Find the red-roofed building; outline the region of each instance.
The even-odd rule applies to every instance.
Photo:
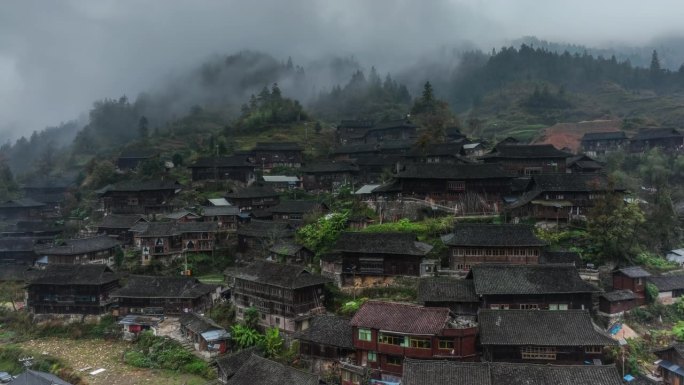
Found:
[[[473,360],[477,357],[476,344],[477,325],[471,319],[456,319],[448,308],[426,307],[410,304],[376,301],[369,301],[362,306],[351,320],[353,331],[353,344],[356,351],[356,364],[378,370],[384,375],[401,376],[404,358],[433,359]]]

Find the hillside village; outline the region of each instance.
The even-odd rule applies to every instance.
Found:
[[[425,137],[426,129],[408,116],[395,121],[343,120],[332,128],[306,128],[317,143],[327,136],[330,149],[312,151],[311,142],[284,140],[261,141],[217,155],[211,144],[202,155],[181,162],[173,153],[139,147],[120,151],[112,160],[116,177],[73,205],[84,181],[67,173],[22,183],[20,196],[0,204],[0,288],[5,307],[0,312],[0,341],[19,342],[52,333],[55,338],[87,338],[128,341],[119,361],[129,366],[175,370],[221,384],[458,384],[503,384],[512,376],[524,384],[576,383],[598,385],[676,383],[684,380],[684,345],[677,341],[682,334],[684,275],[680,275],[684,252],[660,243],[658,253],[638,249],[638,229],[658,202],[635,190],[633,180],[615,178],[614,157],[676,156],[684,153],[684,133],[671,128],[645,128],[626,135],[624,131],[586,132],[577,150],[524,142],[512,137],[499,140],[469,136],[455,125]],[[79,385],[98,377],[73,369],[66,378]],[[30,368],[19,377],[49,375]],[[69,359],[66,350],[57,359]]]

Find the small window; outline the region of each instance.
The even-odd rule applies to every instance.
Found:
[[[387,364],[390,365],[401,366],[402,364],[402,357],[396,356],[387,356]]]
[[[362,341],[371,341],[372,337],[372,335],[371,330],[367,329],[358,329],[358,339]]]
[[[527,310],[537,310],[539,309],[539,305],[537,304],[521,304],[520,307],[520,309]]]
[[[370,362],[377,362],[377,353],[373,351],[369,351],[367,356],[367,360]]]
[[[454,345],[454,341],[452,340],[440,339],[439,342],[439,349],[453,349]]]
[[[492,304],[491,306],[490,304],[490,309],[499,310],[509,310],[510,306],[509,304]]]
[[[279,317],[275,317],[275,323],[279,325],[280,325],[280,319]]]
[[[447,189],[451,191],[465,191],[465,182],[463,181],[448,181],[447,184]]]
[[[585,349],[585,353],[592,354],[601,354],[603,350],[604,349],[600,346],[586,346]]]
[[[412,348],[416,348],[427,349],[431,348],[431,343],[429,339],[423,338],[410,338],[410,347]]]

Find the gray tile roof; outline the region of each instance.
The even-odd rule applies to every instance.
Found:
[[[676,290],[684,290],[684,275],[668,275],[666,276],[657,276],[647,277],[646,281],[656,286],[660,292]]]
[[[169,236],[200,232],[212,233],[218,231],[218,225],[214,222],[148,222],[132,228],[139,232],[139,237],[150,237]]]
[[[621,131],[614,131],[612,132],[593,132],[585,133],[581,139],[581,141],[587,141],[608,140],[625,140],[626,136],[625,132]]]
[[[93,265],[83,265],[78,264],[74,265],[47,265],[44,270],[38,270],[29,284],[32,285],[100,285],[112,282],[118,281],[118,277],[110,268],[105,265],[91,264]]]
[[[0,266],[0,282],[11,281],[29,281],[39,273],[39,271],[33,269],[28,266],[24,265],[4,265],[4,264]]]
[[[26,371],[20,374],[13,380],[8,383],[8,385],[73,385],[52,374],[28,369]]]
[[[271,252],[280,255],[289,256],[293,256],[302,249],[306,249],[306,247],[302,245],[292,242],[281,241],[277,243],[268,250]]]
[[[177,190],[182,187],[179,183],[173,180],[149,180],[147,181],[129,181],[117,183],[117,184],[108,186],[100,191],[104,194],[111,192],[133,192],[146,191],[169,190]]]
[[[402,385],[547,385],[622,385],[622,380],[614,365],[597,366],[593,365],[548,365],[513,363],[478,363],[452,361],[420,360],[407,358],[404,362]]]
[[[588,311],[584,310],[569,310],[563,311],[541,310],[479,310],[478,315],[480,342],[483,345],[509,345],[522,346],[526,345],[543,346],[602,346],[617,345],[617,341],[613,340],[606,333],[599,331],[597,326],[593,322]]]
[[[379,301],[368,301],[362,305],[351,320],[351,325],[356,327],[377,329],[392,332],[411,334],[435,335],[440,333],[447,326],[450,319],[450,312],[449,308],[427,307],[413,304]]]
[[[302,173],[309,174],[337,173],[348,172],[357,172],[360,170],[356,164],[350,162],[340,161],[336,162],[332,161],[328,161],[326,162],[320,162],[308,164],[301,169]]]
[[[454,227],[454,232],[442,237],[445,244],[451,246],[544,246],[545,242],[538,238],[534,233],[533,226],[512,224],[456,224]]]
[[[499,145],[490,153],[481,158],[567,158],[572,156],[572,154],[556,149],[552,144],[530,145],[511,144],[507,145]]]
[[[309,341],[315,343],[347,349],[353,349],[353,331],[350,319],[333,315],[323,315],[314,317],[309,320],[309,325],[308,329],[295,333],[293,338],[305,341]]]
[[[604,298],[610,302],[615,302],[619,301],[632,300],[637,298],[635,294],[630,290],[617,290],[609,292],[602,293],[600,297]]]
[[[217,286],[200,283],[196,278],[177,276],[150,276],[132,275],[127,277],[122,287],[111,293],[111,297],[124,298],[189,298],[193,299],[209,294],[215,290]]]
[[[640,140],[662,139],[669,138],[675,138],[681,140],[683,134],[677,130],[673,128],[656,128],[652,129],[643,129],[637,132],[637,133],[631,140],[635,141]]]
[[[320,285],[331,282],[330,279],[320,275],[310,273],[308,270],[300,266],[282,264],[273,262],[261,261],[255,261],[244,268],[230,269],[226,271],[227,275],[235,278],[284,288],[295,289]]]
[[[325,209],[325,205],[319,202],[308,200],[282,200],[279,204],[268,209],[272,213],[282,213],[286,214],[291,213],[308,213],[316,211],[322,211]]]
[[[226,194],[226,199],[244,199],[255,198],[276,197],[280,194],[270,187],[266,186],[258,185],[252,185],[250,186],[236,190]]]
[[[249,223],[238,226],[237,234],[243,236],[260,238],[264,237],[285,238],[290,238],[294,236],[294,231],[289,224],[282,222],[278,222],[258,220],[251,220]]]
[[[204,206],[200,209],[203,217],[219,216],[236,216],[240,214],[239,208],[234,206]]]
[[[423,278],[419,281],[417,298],[419,303],[432,302],[480,302],[476,294],[473,280],[459,279],[443,277],[432,277],[430,278]]]
[[[453,164],[431,163],[413,163],[405,165],[405,169],[399,171],[396,178],[401,179],[437,179],[460,180],[466,180],[504,178],[513,178],[514,175],[503,169],[497,164],[481,164],[477,163],[469,164]]]
[[[627,267],[616,270],[628,277],[633,278],[639,278],[650,277],[651,275],[650,273],[639,266],[633,266],[631,267]]]
[[[534,188],[542,192],[580,192],[607,191],[609,187],[608,177],[604,174],[565,173],[563,174],[559,173],[557,174],[541,174],[532,176]],[[624,190],[624,188],[618,186],[614,186],[614,190]]]
[[[208,331],[219,330],[226,332],[224,328],[217,324],[212,320],[208,318],[193,312],[183,314],[179,317],[179,321],[180,325],[197,334],[202,334]]]
[[[598,288],[582,280],[576,268],[569,265],[515,265],[493,264],[481,264],[472,267],[470,275],[474,281],[475,291],[478,295],[511,294],[546,294],[569,293],[588,293],[601,292]]]
[[[129,229],[137,223],[141,221],[148,222],[143,215],[131,214],[109,214],[103,218],[97,227],[100,228],[125,229]]]
[[[309,373],[263,358],[253,354],[235,373],[228,381],[226,385],[319,385],[320,376]]]
[[[211,168],[215,167],[220,168],[255,168],[255,164],[249,162],[247,156],[243,155],[233,155],[235,156],[223,157],[205,157],[197,159],[194,163],[188,166],[188,168]]]
[[[23,208],[42,207],[46,205],[31,198],[26,197],[24,198],[20,198],[6,201],[0,204],[0,208]]]
[[[339,237],[334,247],[334,251],[349,253],[375,253],[401,255],[422,256],[426,255],[434,248],[430,245],[422,242],[418,242],[416,235],[411,233],[391,232],[378,233],[370,232],[343,232]]]
[[[571,251],[544,251],[541,255],[539,261],[540,264],[568,264],[576,266],[574,267],[579,267],[583,264],[579,253]]]
[[[98,236],[86,238],[64,240],[63,244],[51,247],[41,248],[36,248],[36,253],[40,255],[77,255],[106,250],[118,247],[122,244],[119,241],[106,235],[98,235]]]
[[[245,349],[239,351],[222,356],[216,359],[216,363],[219,368],[219,370],[225,374],[226,378],[230,378],[250,359],[253,354],[257,355],[261,355],[261,354],[257,347],[253,347]]]

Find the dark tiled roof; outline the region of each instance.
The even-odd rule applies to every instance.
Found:
[[[338,347],[346,349],[353,349],[353,330],[349,319],[347,318],[331,315],[324,315],[314,317],[309,320],[309,325],[308,329],[295,333],[294,338],[301,340],[313,342],[319,344]]]
[[[619,385],[623,384],[615,366],[611,365],[600,366],[590,365],[564,366],[525,364],[499,363],[491,363],[492,384],[521,385]]]
[[[654,353],[664,352],[670,350],[674,350],[680,357],[684,357],[684,343],[675,343],[666,347],[659,349],[654,350]]]
[[[335,251],[350,253],[374,253],[404,255],[421,256],[427,255],[433,248],[431,245],[417,241],[416,235],[411,233],[390,232],[386,233],[360,232],[343,232],[339,237],[334,247]]]
[[[403,158],[402,155],[384,154],[371,154],[369,155],[360,155],[354,157],[354,162],[361,169],[377,166],[383,166],[389,168],[394,168],[399,161]]]
[[[614,131],[612,132],[599,132],[585,133],[581,139],[581,141],[587,141],[608,140],[626,140],[626,134],[622,131]]]
[[[317,211],[324,211],[324,204],[315,201],[297,200],[283,200],[277,205],[270,208],[269,207],[269,211],[273,213],[307,213]]]
[[[246,187],[230,193],[227,193],[225,197],[230,200],[231,198],[234,199],[263,198],[266,197],[276,197],[280,195],[270,187],[261,185],[251,185],[253,186]]]
[[[153,237],[178,235],[196,232],[205,232],[210,233],[218,231],[218,225],[214,222],[148,222],[150,223],[141,224],[141,227],[135,230],[140,230],[139,235],[141,237]]]
[[[141,221],[147,222],[143,215],[129,214],[111,214],[106,216],[105,216],[97,227],[100,228],[126,229],[130,229],[134,225]]]
[[[568,310],[564,311],[542,310],[479,310],[478,316],[480,341],[482,345],[511,345],[522,346],[529,345],[562,346],[617,345],[617,342],[604,333],[599,331],[597,326],[593,322],[588,311],[584,310]]]
[[[349,162],[339,161],[336,162],[330,161],[326,162],[321,162],[309,164],[302,168],[301,172],[311,174],[326,173],[356,172],[358,172],[359,169],[357,165],[353,163]]]
[[[563,173],[556,174],[541,174],[532,176],[535,187],[543,192],[577,192],[600,191],[607,191],[609,184],[607,176],[602,174]],[[625,189],[615,186],[616,191]]]
[[[179,322],[181,326],[183,326],[194,333],[199,334],[214,330],[226,330],[217,324],[212,320],[208,318],[193,312],[183,314],[179,318]]]
[[[36,371],[28,369],[26,371],[18,375],[17,378],[9,382],[9,385],[73,385],[50,373]]]
[[[28,266],[24,265],[18,265],[4,264],[0,266],[0,282],[11,281],[28,281],[32,279],[39,274],[39,271],[33,269]]]
[[[422,303],[431,302],[478,302],[479,300],[475,292],[474,284],[473,280],[469,280],[441,277],[436,277],[432,278],[424,278],[419,281],[417,300]]]
[[[411,148],[415,142],[414,140],[392,140],[388,141],[384,141],[380,143],[373,143],[353,144],[341,146],[332,151],[332,154],[346,154],[377,153],[392,151],[397,152],[402,152]]]
[[[666,276],[657,276],[647,277],[646,281],[656,286],[660,292],[666,291],[679,290],[684,290],[684,275],[670,275]]]
[[[236,216],[240,214],[239,208],[235,206],[203,206],[201,209],[202,215],[203,217],[218,216]]]
[[[269,251],[276,254],[280,255],[289,256],[294,256],[296,253],[305,248],[304,246],[296,243],[292,242],[281,241],[272,246]]]
[[[318,375],[308,373],[258,356],[253,354],[235,373],[228,381],[226,385],[319,385],[320,379]]]
[[[295,289],[320,285],[331,282],[331,280],[320,275],[313,274],[301,266],[291,265],[262,261],[256,261],[243,268],[227,270],[226,274],[235,278],[284,288]]]
[[[293,142],[257,142],[256,146],[254,147],[253,151],[303,151],[303,147],[298,144],[299,143]]]
[[[20,198],[6,201],[0,204],[0,208],[25,208],[42,207],[46,205],[31,198],[26,197],[24,198]]]
[[[415,163],[406,165],[405,169],[399,172],[396,177],[400,179],[438,179],[461,180],[505,178],[514,178],[512,174],[502,169],[499,165],[495,164],[442,164]]]
[[[650,273],[639,266],[631,266],[633,267],[628,267],[622,268],[617,270],[626,276],[632,278],[639,278],[650,277],[651,275]]]
[[[36,176],[24,182],[21,186],[21,188],[26,189],[42,189],[46,188],[55,189],[61,189],[65,190],[75,185],[75,179],[76,174],[71,175],[54,176],[44,177],[40,177]]]
[[[247,156],[243,155],[233,155],[235,156],[223,157],[204,157],[197,160],[192,164],[187,167],[190,168],[214,168],[212,167],[227,168],[250,167],[254,168],[256,166],[254,164],[249,162]]]
[[[583,264],[580,256],[577,252],[567,251],[544,251],[541,255],[539,261],[540,264],[569,264],[579,268]]]
[[[12,252],[33,251],[35,242],[32,238],[26,237],[2,237],[0,240],[0,252]]]
[[[417,305],[391,302],[372,301],[368,301],[357,311],[351,321],[351,325],[356,327],[377,329],[386,331],[413,334],[435,335],[440,333],[446,327],[450,317],[450,310],[447,308],[439,308],[425,307]]]
[[[600,296],[610,302],[622,301],[636,299],[636,295],[630,290],[618,290],[600,294],[602,295]]]
[[[556,149],[553,145],[549,144],[537,145],[528,145],[513,144],[509,145],[502,145],[498,146],[490,153],[481,158],[567,158],[572,156],[572,154]]]
[[[566,265],[514,265],[492,264],[481,264],[472,267],[471,272],[475,287],[475,291],[479,295],[509,294],[513,295],[536,294],[572,293],[590,293],[599,292],[599,289],[581,279],[577,270],[574,266]]]
[[[226,376],[228,378],[232,377],[240,368],[246,362],[250,359],[253,354],[261,355],[257,347],[253,347],[244,349],[237,352],[222,356],[216,359],[216,363],[219,368]]]
[[[111,293],[111,297],[132,298],[188,298],[192,299],[207,295],[215,290],[217,286],[200,283],[196,278],[176,276],[145,276],[131,275],[126,279],[125,283],[122,287]]]
[[[622,380],[614,365],[599,366],[595,365],[550,365],[490,362],[492,363],[425,360],[419,360],[407,358],[404,362],[402,385],[550,385],[622,385]]]
[[[100,285],[116,281],[120,278],[108,267],[105,265],[91,264],[93,265],[83,265],[77,264],[75,265],[49,265],[43,270],[37,271],[36,276],[31,280],[30,284],[62,285]]]
[[[435,144],[431,144],[424,147],[417,146],[411,149],[407,156],[412,157],[435,156],[457,156],[459,155],[463,145],[463,143],[439,143]]]
[[[259,238],[263,237],[286,238],[294,237],[294,230],[287,223],[279,222],[255,220],[252,220],[248,223],[238,227],[237,234],[242,236]]]
[[[445,244],[451,246],[544,246],[545,242],[535,236],[532,226],[525,225],[505,224],[496,225],[490,224],[456,224],[454,227],[454,232],[442,237]]]
[[[677,130],[672,128],[658,128],[654,129],[644,129],[639,131],[631,140],[648,140],[655,139],[676,138],[681,140],[683,134]]]
[[[178,182],[171,180],[150,180],[148,181],[130,181],[118,183],[107,187],[101,190],[103,194],[110,192],[133,192],[146,191],[169,190],[176,190],[181,188],[181,186]]]
[[[120,246],[122,244],[117,240],[112,238],[107,235],[99,235],[94,237],[77,239],[70,239],[63,241],[62,245],[44,248],[36,249],[36,253],[42,255],[76,255],[112,249]]]

